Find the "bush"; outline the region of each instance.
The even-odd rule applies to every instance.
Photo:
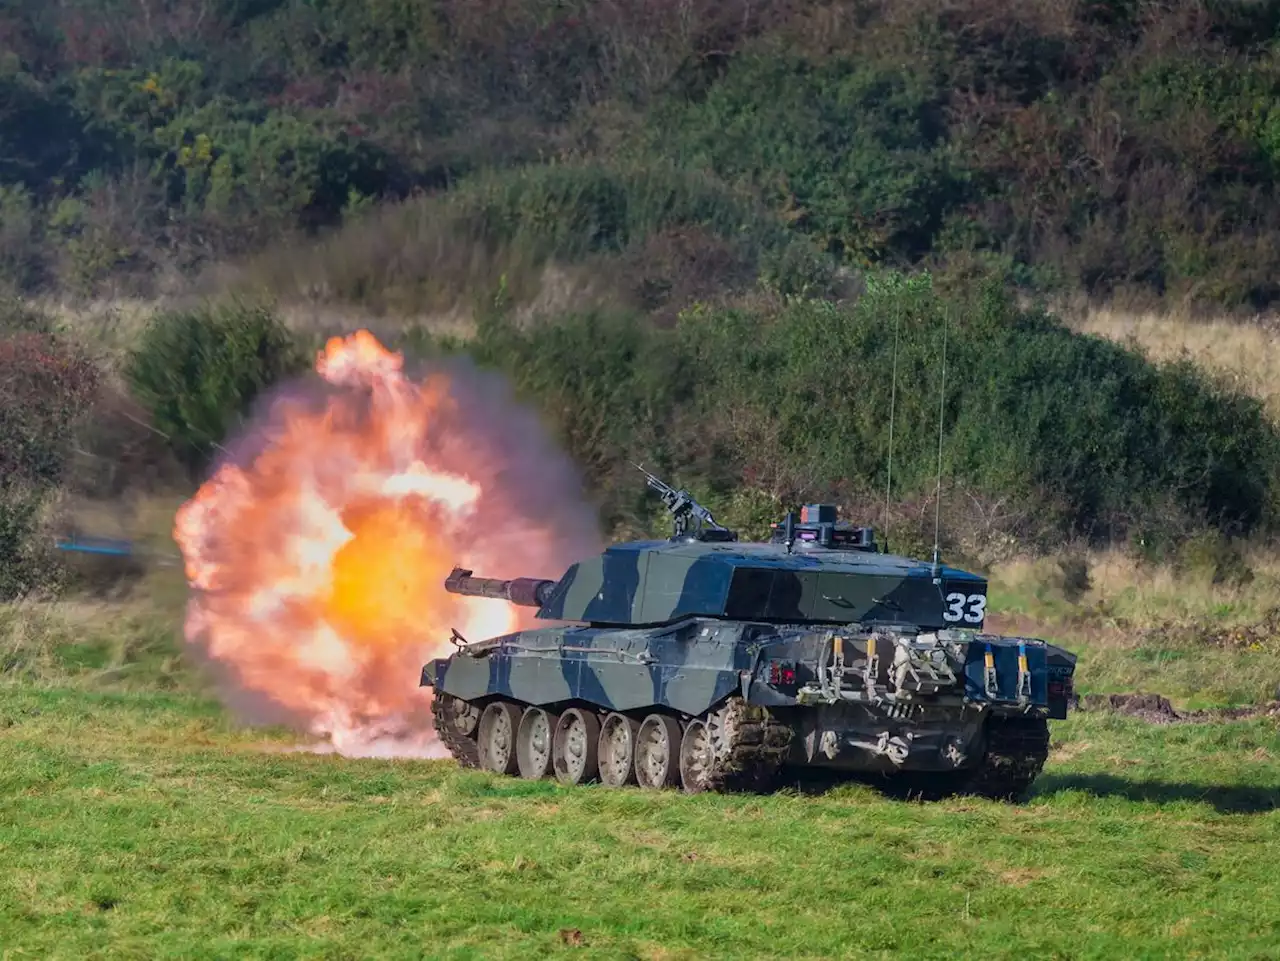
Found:
[[[628,459],[653,464],[715,499],[743,485],[790,504],[817,495],[853,501],[883,487],[887,457],[895,326],[899,334],[895,414],[894,499],[930,498],[936,481],[942,340],[947,323],[943,495],[986,500],[1030,530],[1028,511],[1060,533],[1108,541],[1143,525],[1178,534],[1206,521],[1229,533],[1245,533],[1274,522],[1270,508],[1280,467],[1280,439],[1257,402],[1209,382],[1185,364],[1155,367],[1137,353],[1098,338],[1076,335],[1048,315],[1018,309],[996,289],[987,288],[954,301],[942,301],[925,278],[872,275],[867,293],[853,306],[796,301],[773,317],[742,309],[687,311],[673,330],[650,329],[623,316],[587,314],[524,330],[499,317],[482,324],[474,349],[484,361],[508,370],[522,391],[559,419],[562,436],[597,488],[612,491],[612,521],[636,519],[644,501]]]
[[[543,293],[548,261],[576,276],[602,300],[622,300],[648,309],[665,321],[691,302],[762,286],[782,294],[825,295],[837,288],[830,257],[819,253],[806,238],[789,234],[780,220],[757,202],[702,174],[658,166],[647,170],[606,164],[568,164],[535,169],[488,173],[464,181],[447,194],[410,200],[349,219],[341,229],[311,243],[281,248],[253,259],[246,282],[292,298],[355,303],[372,311],[405,314],[449,313],[460,303],[469,306],[502,284],[505,296],[529,304]]]
[[[1177,555],[1175,567],[1185,576],[1216,585],[1240,586],[1251,581],[1254,575],[1239,545],[1215,531],[1197,531],[1181,545]]]
[[[28,484],[10,482],[0,487],[0,600],[7,601],[20,598],[34,592],[43,593],[56,590],[61,584],[64,572],[51,542],[43,542],[40,535],[44,532],[43,513],[52,493],[49,489]]]
[[[702,101],[689,105],[678,103],[656,115],[650,149],[695,168],[710,168],[732,183],[749,183],[789,214],[791,225],[815,237],[821,247],[859,265],[885,260],[914,261],[927,251],[948,210],[964,199],[964,174],[953,168],[946,146],[942,93],[930,73],[842,58],[816,62],[771,53],[739,57]]]
[[[176,456],[191,469],[203,466],[230,430],[240,423],[259,394],[283,378],[301,370],[306,363],[288,331],[269,308],[236,303],[159,314],[151,320],[126,368],[126,378],[137,399],[148,409],[154,426],[168,438]]]
[[[750,244],[758,250],[782,245],[787,239],[782,224],[750,196],[733,191],[712,177],[662,166],[624,169],[599,163],[542,167],[478,177],[465,182],[450,196],[447,209],[469,234],[491,244],[527,243],[544,254],[573,259],[597,251],[618,251],[669,228],[698,225],[711,235]]]
[[[92,361],[47,333],[7,333],[0,338],[0,474],[4,483],[27,483],[41,488],[54,486],[60,481],[67,457],[67,446],[80,416],[86,409],[97,387],[99,375]]]
[[[0,328],[0,598],[8,599],[54,583],[56,572],[48,557],[50,551],[35,540],[41,530],[44,509],[64,476],[76,430],[97,388],[100,376],[92,361],[47,332],[40,332],[40,316],[19,305],[2,312]]]

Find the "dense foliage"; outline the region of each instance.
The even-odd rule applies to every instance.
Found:
[[[41,527],[42,513],[54,491],[64,478],[77,428],[99,390],[99,370],[82,351],[53,334],[44,318],[14,303],[0,302],[0,600],[46,586],[55,571],[46,561],[51,545],[43,544],[34,536]]]
[[[1040,0],[1014,5],[986,0],[357,0],[16,0],[0,11],[0,286],[100,294],[126,281],[144,290],[233,258],[280,298],[348,302],[405,317],[476,315],[465,349],[506,372],[557,427],[616,528],[654,528],[654,507],[627,461],[641,460],[688,484],[753,533],[799,498],[832,496],[870,521],[887,512],[898,548],[926,549],[932,541],[941,400],[943,531],[963,547],[1128,537],[1151,549],[1205,526],[1227,534],[1276,529],[1280,468],[1277,434],[1257,404],[1181,364],[1154,366],[1126,348],[1072,334],[1047,315],[1015,306],[1009,288],[1165,297],[1236,307],[1268,305],[1280,291],[1280,0]],[[157,316],[122,369],[124,383],[93,390],[93,427],[79,446],[94,456],[118,447],[151,472],[166,457],[199,472],[261,391],[301,366],[298,339],[266,308],[217,303]],[[30,481],[26,530],[52,487],[85,397],[49,383],[27,385],[67,417],[16,405],[8,431],[44,446],[52,474]],[[39,321],[12,311],[5,346],[16,360],[61,344]],[[446,347],[435,331],[398,342],[415,350]],[[892,495],[885,506],[890,424],[894,431]],[[97,486],[117,493],[130,466]]]
[[[702,194],[746,193],[783,228],[845,264],[974,263],[1020,283],[1247,305],[1269,304],[1280,291],[1280,66],[1280,3],[1218,0],[763,0],[597,0],[73,0],[55,4],[16,0],[0,12],[0,268],[7,283],[28,289],[55,282],[88,292],[126,275],[139,279],[262,247],[282,232],[335,226],[380,200],[450,191],[477,172],[511,171],[516,185],[556,186],[519,172],[551,163],[591,164],[599,188],[580,212],[517,202],[478,239],[493,244],[531,223],[540,234],[625,246],[643,243],[664,218],[613,214],[636,205],[607,192],[651,189],[645,179],[609,171],[685,168],[709,181]],[[684,214],[723,227],[725,208],[694,207]],[[743,269],[767,274],[756,249]]]
[[[261,307],[232,304],[155,315],[131,357],[125,373],[134,395],[149,410],[154,427],[168,439],[175,455],[186,465],[198,468],[208,464],[209,454],[237,427],[264,389],[303,369],[306,363],[286,329],[271,312]]]
[[[890,423],[894,430],[892,498],[901,514],[898,544],[922,550],[931,534],[942,414],[942,480],[947,522],[953,534],[976,534],[979,521],[1001,515],[983,534],[1023,540],[1077,535],[1102,541],[1132,536],[1165,543],[1205,524],[1239,534],[1273,522],[1280,468],[1280,438],[1258,402],[1211,383],[1186,362],[1155,367],[1136,353],[1101,339],[1076,335],[1045,313],[1019,310],[994,283],[964,296],[941,297],[925,277],[871,276],[868,292],[851,305],[801,299],[769,316],[742,309],[688,311],[668,330],[622,316],[589,312],[525,330],[502,314],[487,318],[470,352],[506,370],[526,395],[557,417],[564,439],[618,520],[643,519],[642,486],[627,461],[658,465],[749,524],[801,499],[830,495],[879,524],[888,470]]]

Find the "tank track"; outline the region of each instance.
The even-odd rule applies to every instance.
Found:
[[[448,749],[461,768],[480,768],[479,748],[475,735],[475,726],[470,734],[463,733],[453,722],[449,708],[456,699],[447,694],[437,694],[432,700],[433,725],[440,740]]]
[[[999,800],[1016,800],[1022,797],[1041,772],[1047,760],[1050,736],[1047,721],[1042,718],[991,718],[987,723],[985,752],[982,761],[962,785],[961,792]]]
[[[710,792],[765,792],[776,786],[791,743],[792,731],[789,726],[780,722],[763,706],[748,703],[740,697],[733,697],[722,708],[706,717],[715,750],[715,762],[704,789]]]
[[[880,786],[892,796],[925,801],[936,801],[959,795],[977,796],[996,800],[1015,801],[1021,798],[1040,773],[1048,756],[1049,733],[1047,721],[1039,718],[997,718],[987,721],[983,758],[975,768],[957,771],[924,772],[909,771],[886,775]]]

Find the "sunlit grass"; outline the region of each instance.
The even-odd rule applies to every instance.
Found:
[[[185,585],[179,568],[154,569],[122,600],[68,599],[0,608],[0,931],[4,957],[371,957],[536,958],[566,954],[605,958],[806,957],[1263,957],[1280,939],[1280,884],[1270,866],[1280,850],[1280,738],[1274,720],[1156,726],[1107,714],[1079,714],[1054,725],[1050,760],[1027,803],[1014,806],[962,798],[929,805],[890,799],[863,783],[817,793],[795,782],[774,796],[697,797],[531,783],[458,770],[450,761],[352,760],[300,751],[288,731],[240,728],[213,698],[179,641]],[[1264,553],[1251,558],[1256,580],[1233,588],[1191,582],[1170,570],[1148,570],[1106,553],[1090,560],[1090,586],[1079,597],[1064,589],[1060,565],[1044,561],[1008,565],[992,573],[993,623],[1059,640],[1080,654],[1078,687],[1084,691],[1157,690],[1186,705],[1259,700],[1277,680],[1275,651],[1234,650],[1148,632],[1160,618],[1245,619],[1265,607],[1274,570]],[[170,507],[156,502],[123,526],[161,546]]]
[[[1082,313],[1072,320],[1071,327],[1083,333],[1092,333],[1120,342],[1131,342],[1152,359],[1160,361],[1178,359],[1185,356],[1201,367],[1220,376],[1237,389],[1255,396],[1263,401],[1272,418],[1280,421],[1280,339],[1275,328],[1228,319],[1197,320],[1164,313],[1138,313],[1107,307],[1096,307]]]
[[[1254,703],[1280,697],[1280,638],[1266,625],[1253,636],[1248,633],[1280,605],[1280,562],[1275,554],[1258,547],[1244,552],[1251,579],[1243,583],[1217,583],[1198,571],[1181,572],[1169,565],[1142,565],[1122,551],[1103,551],[1072,559],[1081,566],[1071,575],[1071,562],[1048,557],[999,565],[991,574],[990,629],[1012,633],[1028,632],[1060,643],[1079,655],[1075,687],[1081,692],[1113,692],[1139,690],[1164,694],[1183,706]]]
[[[1055,725],[1053,756],[1029,803],[1012,806],[966,799],[927,805],[889,800],[867,785],[850,785],[814,797],[792,791],[766,797],[700,797],[560,786],[460,772],[451,762],[360,761],[271,750],[277,739],[235,729],[210,703],[183,695],[94,693],[0,688],[0,840],[7,866],[0,878],[0,925],[9,957],[157,956],[534,957],[578,953],[604,958],[849,957],[905,953],[926,957],[1070,957],[1263,956],[1280,936],[1280,887],[1271,865],[1280,850],[1280,742],[1273,723],[1156,727],[1093,715]]]

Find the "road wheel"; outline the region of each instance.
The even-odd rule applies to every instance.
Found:
[[[575,708],[563,713],[558,722],[553,743],[553,766],[556,777],[563,783],[571,785],[583,784],[594,780],[598,774],[598,744],[601,724],[594,713]]]
[[[635,750],[640,724],[623,714],[611,713],[605,719],[601,727],[598,750],[600,776],[603,783],[611,787],[620,787],[636,783],[635,768]]]
[[[517,732],[516,749],[519,772],[522,778],[534,780],[552,775],[552,758],[554,733],[559,717],[540,708],[530,707],[524,713]]]
[[[700,720],[694,720],[687,725],[680,744],[679,759],[679,775],[683,790],[691,794],[701,793],[714,788],[713,777],[715,769],[715,759],[711,734],[706,724]]]
[[[672,718],[665,715],[651,714],[642,722],[637,739],[635,768],[638,782],[643,787],[650,789],[660,789],[674,786],[679,780],[679,750],[681,735],[679,724]]]
[[[496,701],[486,707],[480,717],[478,744],[482,767],[497,774],[514,775],[517,771],[516,733],[520,720],[520,708],[508,701]]]

